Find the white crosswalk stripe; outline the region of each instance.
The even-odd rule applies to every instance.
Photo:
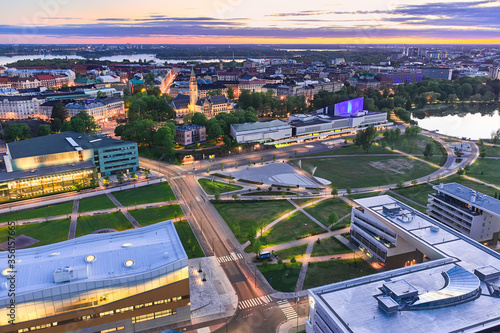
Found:
[[[278,305],[281,309],[285,316],[286,316],[287,320],[296,319],[298,316],[295,310],[290,304],[287,300],[283,300],[277,302]]]
[[[253,307],[264,304],[260,298],[255,298],[253,299],[246,300],[239,302],[238,308],[240,309],[244,309]]]
[[[268,295],[264,295],[266,296],[261,296],[260,299],[266,304],[272,302],[272,298]]]
[[[220,263],[222,263],[232,261],[241,260],[245,258],[239,253],[235,253],[233,252],[226,256],[217,257],[217,261]]]

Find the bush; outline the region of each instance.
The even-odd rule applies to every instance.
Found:
[[[295,257],[292,257],[290,261],[292,263],[296,263],[296,261],[297,261]]]

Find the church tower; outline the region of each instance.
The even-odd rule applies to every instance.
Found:
[[[189,111],[191,113],[195,112],[195,106],[197,102],[198,98],[198,89],[196,77],[193,66],[191,73],[190,81],[189,86],[189,98],[190,96]]]

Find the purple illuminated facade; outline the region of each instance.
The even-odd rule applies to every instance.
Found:
[[[357,115],[357,113],[363,111],[364,101],[364,97],[360,97],[362,98],[358,98],[343,102],[339,103],[335,105],[335,116],[348,117]]]

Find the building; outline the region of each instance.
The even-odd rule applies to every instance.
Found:
[[[447,67],[421,67],[420,71],[424,77],[429,77],[434,79],[438,79],[451,80],[452,78],[452,69]]]
[[[423,77],[422,73],[404,72],[394,72],[392,73],[385,73],[377,75],[377,79],[385,86],[389,87],[395,85],[409,83],[416,83],[421,81]]]
[[[274,120],[267,122],[260,122],[237,124],[230,124],[230,135],[240,143],[249,142],[263,142],[276,140],[292,137],[292,127],[288,123],[278,120]]]
[[[309,291],[310,316],[306,323],[306,333],[363,332],[379,333],[392,332],[434,333],[449,332],[497,332],[500,326],[500,254],[482,245],[437,221],[388,196],[387,195],[355,200],[359,206],[352,209],[351,240],[368,254],[378,259],[381,252],[386,252],[386,262],[392,261],[399,268],[311,289]]]
[[[84,101],[80,101],[66,104],[67,113],[70,118],[83,111],[93,117],[96,122],[106,122],[110,119],[119,116],[125,115],[124,101],[116,97],[106,98],[94,100],[92,99]]]
[[[190,299],[188,258],[171,220],[142,228],[113,233],[93,234],[54,244],[16,251],[16,258],[21,258],[12,268],[2,267],[2,284],[11,276],[15,279],[15,299],[11,297],[7,288],[0,289],[0,331],[8,333],[30,332],[35,331],[56,333],[63,332],[138,332],[190,319]],[[15,300],[14,326],[8,324],[11,301]],[[7,264],[9,252],[1,252],[0,259]]]
[[[500,67],[490,67],[489,72],[489,76],[494,79],[500,79]]]
[[[201,142],[206,140],[206,127],[204,126],[190,124],[190,125],[177,126],[176,131],[176,135],[175,142],[181,145],[189,145],[197,142]]]
[[[491,197],[456,183],[450,183],[432,187],[437,191],[433,194],[429,194],[427,212],[430,216],[452,228],[477,241],[482,243],[486,243],[493,246],[497,244],[500,234],[500,200]]]
[[[41,96],[21,96],[16,95],[12,96],[0,96],[0,119],[30,119],[39,118],[42,114],[41,110],[41,106],[45,101],[45,97]]]
[[[223,95],[210,96],[199,98],[198,90],[198,86],[195,73],[194,72],[194,68],[192,68],[189,84],[189,95],[179,94],[172,100],[171,105],[176,113],[176,117],[179,122],[188,114],[196,112],[200,112],[205,114],[207,118],[211,118],[221,112],[228,113],[233,111],[234,107],[233,103],[230,99]]]

